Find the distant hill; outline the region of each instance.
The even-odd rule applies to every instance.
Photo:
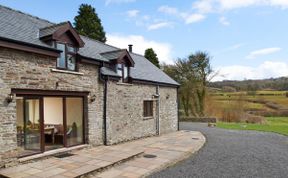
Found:
[[[246,91],[265,90],[278,90],[283,91],[288,90],[288,77],[281,77],[279,78],[274,78],[259,80],[248,80],[240,81],[226,80],[219,82],[211,82],[209,83],[209,87],[214,88],[223,89],[227,88],[234,89],[237,91]]]

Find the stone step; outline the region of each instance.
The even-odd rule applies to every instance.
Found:
[[[105,166],[100,167],[92,171],[84,173],[84,174],[77,176],[78,177],[85,177],[91,175],[92,175],[103,172],[104,171],[108,170],[113,167],[116,166],[118,166],[122,164],[123,163],[127,162],[144,154],[144,151],[140,151],[140,152],[133,154],[131,156],[121,159],[123,160],[116,161],[110,164],[105,165]]]

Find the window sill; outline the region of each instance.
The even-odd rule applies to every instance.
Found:
[[[150,117],[144,117],[143,120],[147,120],[154,119],[154,117],[152,116],[148,116]]]
[[[51,69],[52,72],[64,73],[69,74],[80,75],[84,75],[84,73],[77,72],[65,70],[55,69]]]
[[[117,82],[117,85],[122,85],[129,86],[133,86],[133,84],[129,83]]]

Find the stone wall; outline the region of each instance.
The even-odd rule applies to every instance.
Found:
[[[160,95],[160,134],[168,133],[170,132],[177,131],[178,127],[178,115],[177,96],[177,90],[176,88],[164,87],[160,87],[159,91]]]
[[[56,59],[45,56],[23,52],[5,48],[0,48],[0,144],[0,167],[7,162],[16,160],[17,151],[16,128],[16,104],[15,100],[11,103],[6,103],[6,98],[11,92],[11,88],[36,89],[74,91],[89,91],[91,95],[96,95],[96,100],[92,103],[88,103],[88,134],[89,144],[94,145],[98,145],[103,144],[103,83],[99,81],[99,70],[98,66],[89,64],[80,64],[78,74],[69,74],[52,71],[56,65]],[[107,86],[107,128],[108,144],[113,144],[129,140],[155,135],[156,133],[156,119],[157,99],[153,102],[154,113],[153,117],[147,118],[143,118],[143,104],[144,100],[153,100],[153,94],[156,94],[156,86],[144,84],[123,84],[113,81],[109,81]],[[160,87],[160,134],[177,130],[177,92],[176,88],[164,87]],[[58,83],[58,87],[56,89],[56,83]]]
[[[98,66],[92,65],[80,64],[79,68],[79,72],[84,74],[83,75],[69,74],[56,72],[52,72],[51,69],[55,69],[56,63],[56,59],[50,58],[45,56],[33,54],[5,48],[0,48],[0,125],[0,167],[7,161],[11,161],[12,157],[17,156],[15,151],[17,147],[16,138],[16,104],[15,100],[7,105],[6,98],[11,92],[11,88],[34,89],[56,90],[56,81],[59,83],[57,90],[73,91],[89,91],[92,95],[96,95],[96,101],[92,103],[88,103],[88,133],[89,143],[93,145],[98,145],[103,143],[102,133],[103,121],[103,83],[99,82],[98,76],[99,72]]]
[[[143,117],[143,104],[144,100],[153,100],[153,95],[156,94],[156,85],[132,84],[123,84],[115,82],[108,82],[107,97],[107,126],[108,144],[113,144],[125,141],[153,135],[156,135],[157,109],[157,99],[154,99],[153,108],[154,106],[154,113],[152,118],[147,118]],[[159,91],[160,93],[160,130],[161,134],[171,132],[177,130],[177,88],[160,87]],[[168,99],[166,97],[169,95]]]

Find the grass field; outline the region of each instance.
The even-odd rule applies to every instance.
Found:
[[[266,124],[255,124],[237,123],[231,123],[221,122],[217,122],[217,127],[222,128],[228,129],[245,130],[253,130],[269,132],[273,132],[288,136],[288,117],[266,117]]]
[[[225,108],[235,102],[238,102],[240,97],[244,100],[244,109],[247,110],[272,110],[268,107],[264,105],[266,104],[248,102],[248,100],[255,101],[268,101],[276,103],[283,106],[287,106],[288,108],[288,99],[285,95],[286,91],[257,91],[255,95],[247,95],[247,92],[218,92],[214,93],[211,95],[211,99],[221,108]]]

